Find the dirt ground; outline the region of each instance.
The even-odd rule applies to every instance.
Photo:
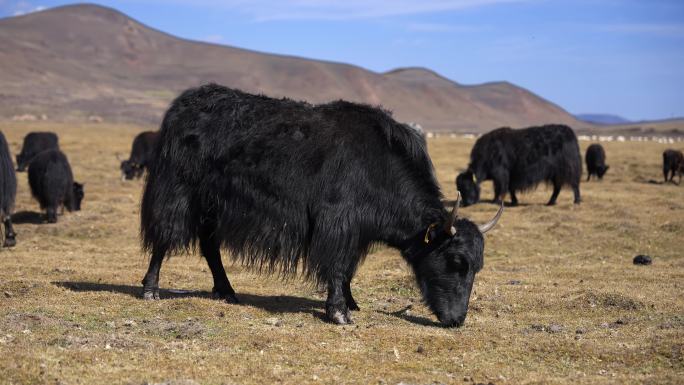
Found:
[[[139,297],[140,283],[147,266],[147,256],[140,252],[138,209],[143,181],[121,182],[116,154],[127,155],[134,134],[150,127],[99,124],[73,125],[34,122],[1,124],[13,154],[18,153],[22,137],[31,130],[56,130],[78,181],[86,183],[83,211],[61,215],[57,224],[43,224],[37,203],[31,198],[25,173],[20,173],[15,218],[18,245],[14,248],[0,250],[0,384],[98,384],[102,383],[265,384],[272,383],[403,384],[659,384],[684,382],[684,214],[684,186],[653,184],[649,180],[661,181],[661,153],[668,146],[654,143],[604,143],[610,168],[603,182],[582,183],[583,204],[574,206],[570,190],[563,190],[555,207],[543,206],[552,192],[542,185],[535,192],[519,195],[520,207],[507,208],[497,228],[486,236],[485,267],[477,277],[466,325],[458,330],[436,326],[436,319],[422,303],[409,268],[395,250],[378,246],[362,265],[351,287],[362,311],[354,313],[355,325],[337,326],[323,322],[325,293],[297,276],[287,280],[253,273],[225,260],[228,274],[243,304],[231,305],[210,299],[211,275],[205,262],[197,255],[174,257],[163,265],[161,276],[162,301],[144,302]],[[430,151],[447,200],[455,197],[454,175],[466,165],[473,139],[440,138],[429,141]],[[480,222],[490,219],[497,207],[487,203],[461,209],[462,214]],[[631,261],[636,254],[648,254],[654,259],[651,266],[636,266]],[[492,199],[491,184],[487,182],[482,197]]]

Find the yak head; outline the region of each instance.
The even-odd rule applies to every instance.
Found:
[[[499,209],[495,217],[486,224],[479,226],[467,219],[458,219],[457,214],[459,201],[457,201],[450,218],[443,224],[434,224],[429,226],[422,241],[421,249],[409,260],[412,266],[425,302],[443,325],[450,327],[460,327],[464,323],[467,312],[475,275],[483,267],[484,239],[483,235],[495,226],[503,211],[503,204]]]
[[[73,182],[72,187],[72,192],[70,200],[66,205],[67,210],[72,211],[80,211],[81,207],[81,203],[84,197],[84,185],[77,182]]]
[[[142,165],[136,163],[129,160],[125,160],[121,162],[120,168],[122,173],[122,180],[131,180],[142,175]]]
[[[597,167],[597,175],[599,179],[601,179],[607,171],[609,168],[609,166],[607,165],[602,165]]]
[[[457,189],[462,197],[463,201],[463,207],[468,206],[474,204],[478,202],[480,198],[480,188],[479,184],[474,180],[475,178],[473,172],[470,170],[468,170],[459,174],[456,179],[456,185]]]

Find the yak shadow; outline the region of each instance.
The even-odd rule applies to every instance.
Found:
[[[324,301],[300,297],[284,295],[270,296],[264,296],[237,292],[238,301],[240,301],[239,305],[244,305],[251,306],[262,309],[270,313],[309,313],[319,318],[324,319]],[[76,292],[111,292],[124,294],[141,299],[142,286],[137,286],[101,283],[61,281],[63,282],[51,282],[55,285]],[[184,298],[212,298],[211,292],[200,290],[160,289],[160,296],[161,300]]]
[[[405,312],[409,309],[408,307],[403,309],[392,312],[386,311],[377,311],[380,313],[387,315],[393,316],[418,325],[435,327],[446,328],[443,324],[424,317],[407,314]]]
[[[31,211],[21,211],[14,213],[11,217],[13,224],[41,224],[46,223],[46,218],[42,213]]]
[[[504,202],[504,207],[525,207],[533,205],[530,203],[523,203],[519,202],[517,205],[513,205],[509,202]],[[470,206],[472,206],[479,204],[493,204],[499,207],[500,203],[492,199],[489,200],[481,200],[474,204]],[[446,199],[442,200],[443,205],[444,205],[449,208],[453,206],[456,202],[456,200],[449,200]]]

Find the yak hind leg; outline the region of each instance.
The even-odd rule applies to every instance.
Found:
[[[556,204],[556,201],[561,189],[562,185],[561,183],[555,182],[554,183],[553,188],[553,192],[551,197],[547,204],[547,206],[552,206]]]
[[[206,260],[212,273],[214,284],[212,291],[212,295],[214,299],[219,299],[224,300],[229,303],[237,304],[239,302],[235,292],[230,283],[221,260],[220,247],[220,243],[214,235],[214,229],[204,229],[200,232],[199,239],[200,251]]]
[[[517,206],[518,204],[518,200],[516,195],[514,189],[509,187],[509,192],[511,199],[511,206]]]
[[[46,215],[48,224],[49,223],[56,223],[57,221],[57,211],[56,206],[48,206],[46,210]]]
[[[575,184],[573,184],[572,186],[574,198],[573,204],[580,204],[581,202],[581,197],[580,192],[579,183]]]
[[[142,298],[145,300],[160,300],[159,289],[159,274],[162,263],[166,253],[166,249],[154,246],[148,269],[142,282],[143,286]]]
[[[4,219],[5,235],[4,244],[3,242],[3,247],[12,247],[16,245],[16,234],[13,229],[10,215],[6,215]]]

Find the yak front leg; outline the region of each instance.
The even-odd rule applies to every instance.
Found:
[[[4,219],[5,235],[4,244],[3,242],[3,247],[12,247],[16,245],[16,234],[13,229],[10,215],[6,215]]]
[[[350,282],[351,284],[351,278],[350,278],[344,282],[343,291],[343,292],[348,310],[355,311],[361,310],[360,309],[357,303],[353,297],[351,291]]]
[[[344,276],[341,274],[333,276],[328,282],[328,295],[325,306],[326,308],[326,316],[329,321],[336,324],[348,324],[353,323],[347,304],[347,301],[344,294],[345,280]]]

